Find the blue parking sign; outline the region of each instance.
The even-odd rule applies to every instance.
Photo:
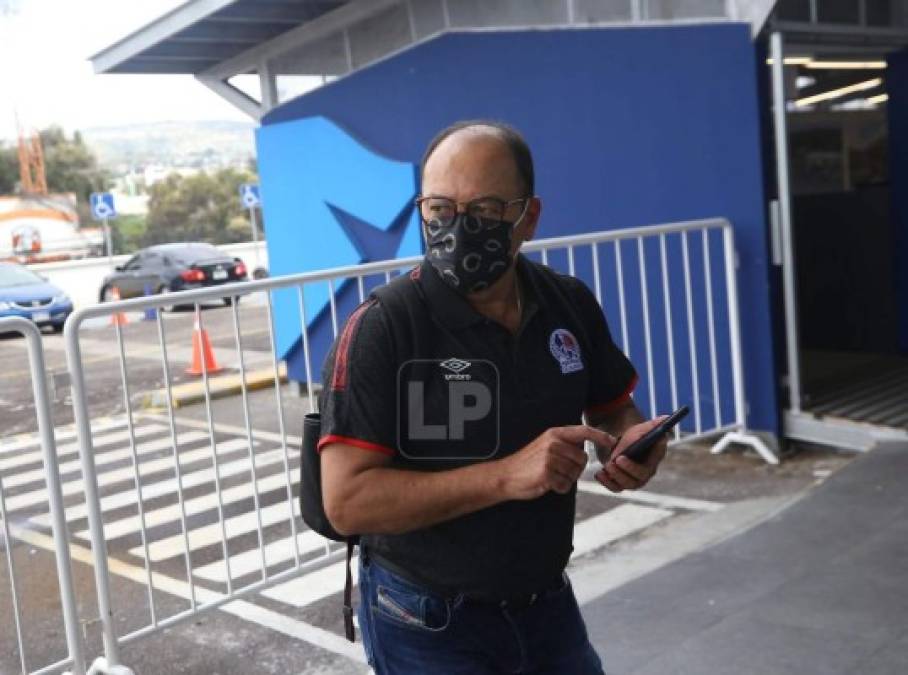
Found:
[[[113,195],[107,191],[100,193],[91,193],[90,198],[90,202],[92,217],[96,220],[104,220],[116,217],[116,213]]]
[[[243,207],[249,209],[256,208],[261,206],[261,202],[258,184],[241,184],[239,190],[240,200]]]

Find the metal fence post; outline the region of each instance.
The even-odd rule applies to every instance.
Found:
[[[74,321],[72,316],[65,324],[64,333],[67,363],[71,378],[73,409],[79,443],[79,454],[82,468],[85,496],[94,561],[95,581],[105,657],[96,661],[91,671],[121,675],[132,675],[132,671],[119,664],[118,642],[115,634],[110,596],[107,550],[100,507],[89,414],[85,393],[85,381],[79,341],[79,321]],[[142,486],[137,486],[140,496]]]
[[[29,365],[46,478],[46,484],[55,549],[55,556],[67,646],[72,665],[72,675],[84,675],[86,671],[84,654],[75,599],[69,543],[69,533],[64,511],[64,505],[57,456],[53,422],[48,394],[43,346],[39,329],[31,321],[18,317],[0,318],[0,332],[15,331],[23,335],[28,344]]]
[[[737,287],[737,254],[735,249],[732,225],[726,221],[722,228],[723,240],[723,254],[726,280],[729,332],[733,378],[735,419],[738,430],[726,434],[711,449],[711,454],[719,454],[733,443],[737,443],[750,446],[768,463],[774,465],[779,464],[779,459],[760,437],[747,432],[747,408],[744,385],[744,376]]]

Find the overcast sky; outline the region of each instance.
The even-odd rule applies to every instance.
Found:
[[[190,76],[172,75],[95,75],[87,58],[180,4],[184,0],[0,0],[0,139],[12,139],[16,135],[14,113],[17,109],[21,121],[34,129],[57,123],[69,131],[88,127],[171,120],[251,120]],[[12,4],[13,13],[3,13],[2,6]]]

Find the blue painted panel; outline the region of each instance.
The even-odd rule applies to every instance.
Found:
[[[256,132],[271,275],[281,275],[419,254],[419,222],[412,204],[416,193],[416,171],[411,163],[392,160],[377,155],[333,123],[322,117],[306,118],[262,127]],[[285,359],[301,337],[299,299],[296,289],[284,289],[274,293],[277,351]],[[327,311],[329,292],[325,283],[307,289],[305,311],[310,323]]]
[[[516,125],[528,139],[537,164],[537,191],[546,203],[538,235],[544,237],[724,215],[734,223],[740,256],[739,281],[749,422],[755,428],[778,429],[778,416],[768,284],[769,280],[754,47],[746,24],[449,34],[404,52],[280,106],[264,118],[260,140],[269,128],[320,115],[330,118],[385,156],[416,164],[430,138],[443,126],[463,118],[492,117]],[[659,271],[658,244],[646,250],[647,283],[658,288],[651,312],[654,376],[658,409],[672,398],[666,375],[667,343]],[[639,263],[629,250],[624,265],[630,349],[638,369],[645,369]],[[715,335],[720,418],[730,420],[730,389],[721,383],[729,377],[727,337]],[[697,333],[698,383],[704,406],[715,416],[708,340],[702,341]],[[259,162],[268,163],[270,153],[284,154],[283,168],[294,171],[292,152],[285,144],[259,145]],[[275,217],[283,218],[263,175],[270,248]],[[722,280],[720,243],[710,242],[713,275]],[[693,269],[702,269],[702,251],[691,241],[690,261]],[[717,282],[713,299],[717,320],[726,307]],[[706,307],[693,307],[695,325],[705,329]],[[672,266],[680,267],[678,242],[669,242]],[[702,297],[703,275],[692,278],[694,297]],[[684,301],[677,284],[670,285],[673,306]],[[616,307],[610,300],[605,306],[614,330]],[[406,233],[404,242],[417,248],[415,228]],[[689,359],[678,363],[679,373],[689,374]],[[647,376],[638,397],[649,399]]]

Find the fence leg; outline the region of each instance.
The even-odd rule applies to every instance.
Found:
[[[733,443],[746,445],[754,449],[768,464],[775,465],[779,465],[779,458],[767,445],[762,439],[753,434],[735,431],[725,434],[711,449],[711,454],[720,454]]]
[[[98,657],[93,663],[87,674],[88,675],[135,675],[134,671],[127,667],[122,665],[111,666],[105,657]]]

